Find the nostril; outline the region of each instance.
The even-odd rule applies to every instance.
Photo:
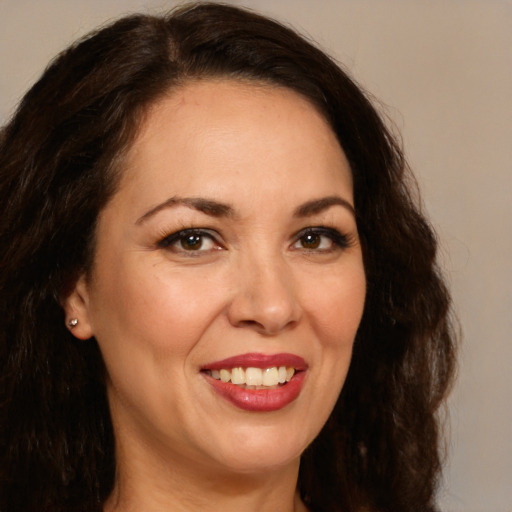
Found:
[[[267,330],[263,324],[257,321],[253,320],[241,320],[235,324],[236,327],[243,328],[253,329],[254,330],[262,333],[267,331]]]
[[[235,327],[251,329],[255,331],[264,336],[273,336],[285,330],[292,328],[296,325],[297,321],[279,322],[267,322],[263,323],[255,320],[241,320],[235,324]]]
[[[263,328],[263,325],[260,323],[254,320],[242,320],[237,323],[241,326],[254,326],[259,328]]]
[[[276,268],[266,268],[258,272],[251,268],[240,274],[235,292],[228,306],[227,311],[229,322],[236,327],[252,328],[263,335],[274,335],[283,330],[295,326],[301,317],[302,312],[293,282],[292,276],[287,275],[284,270],[278,273]]]

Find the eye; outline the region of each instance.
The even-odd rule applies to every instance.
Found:
[[[195,229],[185,229],[166,236],[158,242],[158,246],[161,248],[173,250],[175,252],[199,253],[223,249],[222,245],[218,242],[213,234],[209,230]]]
[[[310,228],[307,228],[298,233],[296,237],[296,240],[293,245],[293,249],[302,249],[307,251],[320,252],[329,252],[339,248],[345,248],[349,246],[349,242],[347,236],[332,228],[320,227],[314,227]]]

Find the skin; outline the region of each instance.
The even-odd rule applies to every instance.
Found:
[[[285,511],[306,510],[295,490],[300,456],[322,428],[333,407],[344,382],[364,304],[366,282],[354,213],[351,171],[338,141],[322,115],[304,97],[284,88],[225,80],[191,82],[172,92],[151,107],[129,152],[118,191],[98,217],[95,263],[89,276],[82,276],[66,302],[67,317],[80,319],[72,333],[79,338],[97,337],[108,371],[107,388],[115,432],[118,470],[115,490],[105,506],[106,511],[214,510]],[[285,352],[303,356],[309,368],[299,397],[281,410],[270,412],[250,412],[237,408],[216,393],[201,370],[206,363],[249,352],[272,354]],[[175,239],[162,244],[164,237],[188,228],[208,230],[194,250]],[[230,207],[207,209],[175,198],[202,198]],[[302,205],[333,196],[337,200],[324,202],[298,213]],[[321,226],[331,230],[307,237],[302,230]],[[344,236],[342,247],[333,242],[332,229]]]

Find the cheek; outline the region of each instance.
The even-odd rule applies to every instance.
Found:
[[[310,315],[315,334],[321,346],[319,364],[321,371],[320,379],[325,390],[324,398],[329,407],[333,407],[345,380],[351,360],[354,341],[363,313],[366,291],[366,281],[363,267],[361,263],[345,269],[323,281],[323,285],[316,296],[311,298],[310,304],[313,311]]]
[[[349,271],[331,275],[317,289],[317,293],[310,298],[310,311],[312,311],[313,325],[323,343],[333,349],[345,350],[347,346],[351,348],[363,313],[366,291],[366,280],[362,264]]]
[[[361,319],[365,301],[366,285],[364,270],[361,263],[345,268],[341,268],[327,276],[319,276],[313,291],[307,294],[306,311],[313,334],[312,338],[318,341],[317,350],[311,351],[312,359],[310,376],[311,394],[307,396],[307,414],[309,418],[315,418],[309,433],[311,437],[315,437],[325,424],[335,405],[345,381],[350,364],[355,336]]]
[[[124,346],[137,343],[155,352],[156,357],[159,353],[171,350],[175,353],[185,351],[198,336],[207,321],[208,313],[214,308],[210,294],[196,293],[202,281],[195,280],[191,281],[182,272],[175,275],[170,271],[163,271],[159,266],[153,267],[125,264],[121,262],[103,276],[99,276],[98,280],[102,285],[93,298],[94,304],[94,326],[97,336],[106,340],[122,342]]]
[[[203,280],[190,280],[184,272],[174,273],[159,266],[151,266],[119,261],[116,266],[105,266],[106,271],[97,277],[97,282],[101,284],[101,288],[96,289],[92,297],[94,306],[93,314],[94,330],[106,365],[110,383],[111,402],[124,404],[122,409],[150,416],[154,413],[147,412],[168,410],[170,401],[175,409],[180,407],[183,394],[180,390],[190,377],[190,368],[187,363],[190,354],[198,344],[215,311],[212,293],[196,293]],[[169,394],[170,384],[175,389],[176,393]]]

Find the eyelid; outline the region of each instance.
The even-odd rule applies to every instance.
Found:
[[[344,234],[335,228],[323,226],[311,226],[303,229],[296,233],[293,238],[293,245],[295,245],[300,239],[306,235],[311,234],[328,237],[332,241],[336,248],[344,249],[350,247],[350,238],[348,235]],[[327,252],[331,249],[308,249],[312,252]],[[302,249],[308,251],[307,247]]]
[[[215,244],[221,248],[225,246],[221,243],[219,234],[213,230],[205,228],[184,228],[170,233],[166,232],[162,235],[157,243],[157,246],[162,249],[171,248],[173,244],[186,237],[187,236],[195,235],[211,239]],[[176,252],[185,252],[190,253],[194,252],[198,253],[203,252],[210,252],[207,250],[187,251],[184,249],[180,249],[176,247]]]
[[[163,232],[156,244],[157,248],[166,249],[179,253],[185,253],[189,256],[197,256],[226,248],[219,233],[215,230],[206,228],[189,227],[170,232],[168,231]],[[292,250],[302,250],[308,252],[329,253],[327,252],[348,248],[351,244],[351,236],[342,233],[339,229],[325,226],[308,226],[295,233],[292,238]],[[216,246],[215,248],[188,250],[175,244],[189,236],[194,235],[210,239]],[[295,247],[301,238],[310,234],[327,238],[333,243],[332,247],[326,248],[319,248]]]

